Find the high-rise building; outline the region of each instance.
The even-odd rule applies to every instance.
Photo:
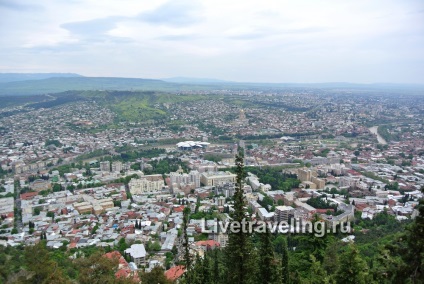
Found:
[[[309,170],[299,169],[298,172],[298,179],[303,182],[307,181],[311,181],[311,171]]]
[[[193,170],[188,174],[184,173],[172,172],[170,174],[170,181],[171,187],[172,189],[182,187],[188,186],[193,189],[200,187],[200,174],[197,170]]]
[[[110,162],[108,161],[102,161],[104,162],[100,162],[100,169],[101,171],[110,172]]]
[[[163,176],[159,174],[157,175],[153,175],[143,176],[140,178],[135,178],[131,179],[128,185],[130,190],[131,194],[136,194],[134,195],[141,194],[150,193],[161,192],[164,187],[164,181],[162,177]]]
[[[198,171],[192,170],[194,171],[190,171],[189,176],[190,174],[190,180],[194,185],[196,188],[200,187],[200,173]]]
[[[275,208],[275,212],[274,219],[276,222],[281,222],[283,221],[288,222],[294,215],[294,208],[289,206],[278,206]]]
[[[123,166],[122,162],[118,161],[116,161],[112,163],[112,172],[119,172],[123,170]]]

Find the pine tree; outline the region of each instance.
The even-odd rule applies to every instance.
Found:
[[[211,277],[210,264],[210,255],[205,253],[204,258],[202,262],[202,277],[203,281],[202,284],[208,284],[212,283]]]
[[[312,255],[310,255],[311,263],[309,278],[309,283],[314,284],[327,284],[329,283],[329,279],[326,272],[323,268],[320,262]]]
[[[244,232],[241,230],[235,231],[230,230],[228,243],[226,249],[226,257],[228,270],[227,275],[227,283],[254,283],[256,278],[255,276],[255,267],[251,236],[248,232]],[[246,217],[247,213],[244,207],[243,182],[245,175],[242,152],[240,151],[238,155],[236,155],[236,179],[235,192],[233,197],[234,209],[230,216],[233,219],[229,222],[241,225],[247,221]],[[231,229],[231,223],[229,227]]]
[[[285,239],[283,237],[282,239],[282,248],[281,253],[282,265],[281,269],[282,273],[281,276],[282,284],[286,284],[290,283],[289,272],[289,259],[288,254],[287,243]]]
[[[406,277],[409,277],[413,283],[424,283],[424,281],[419,281],[424,279],[424,212],[424,198],[422,198],[416,208],[420,214],[414,218],[415,219],[411,226],[407,229],[406,236],[406,240],[407,248],[404,253],[401,254],[402,258],[406,264],[407,268],[400,272]],[[420,189],[424,194],[424,186]]]
[[[329,245],[326,249],[324,254],[324,258],[322,262],[322,264],[328,275],[336,274],[334,273],[338,270],[339,259],[339,254],[338,252],[340,248],[341,244],[340,242],[333,242],[329,244]]]
[[[184,250],[184,259],[186,267],[186,283],[190,284],[191,282],[191,261],[189,243],[187,231],[187,225],[188,227],[190,209],[187,206],[183,211],[183,236],[184,240],[183,244]]]
[[[220,273],[220,256],[219,252],[221,252],[217,249],[216,248],[213,252],[213,272],[212,283],[217,284],[221,282]]]
[[[274,249],[273,244],[271,240],[272,236],[269,228],[266,225],[265,233],[260,234],[259,254],[260,254],[259,262],[259,266],[258,283],[262,283],[266,284],[271,283],[277,283],[277,268],[276,261],[274,257]]]
[[[337,283],[356,284],[363,284],[367,283],[368,271],[368,267],[365,261],[361,257],[357,248],[353,244],[349,244],[346,250],[340,257],[339,267],[335,275],[335,279]]]

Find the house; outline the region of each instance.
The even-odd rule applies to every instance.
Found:
[[[132,279],[135,283],[139,283],[140,281],[138,274],[136,270],[131,269],[131,267],[121,254],[117,251],[113,251],[105,254],[104,257],[118,261],[118,269],[115,274],[116,279]]]
[[[130,255],[131,259],[137,266],[144,265],[145,265],[146,261],[146,252],[145,248],[143,244],[133,244],[131,247],[125,250],[125,254],[126,254]]]
[[[171,268],[165,272],[165,276],[171,281],[174,281],[181,277],[184,274],[185,270],[185,266],[181,265],[179,265]]]

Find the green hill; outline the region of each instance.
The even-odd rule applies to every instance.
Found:
[[[56,78],[51,78],[36,80],[17,81],[13,82],[0,83],[0,95],[35,95],[53,93],[62,92],[70,90],[141,90],[139,91],[147,90],[174,91],[179,89],[182,85],[157,80],[129,78],[97,77],[54,77]]]

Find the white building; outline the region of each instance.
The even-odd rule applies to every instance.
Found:
[[[146,264],[146,252],[145,248],[143,244],[133,244],[131,247],[125,250],[125,254],[130,255],[131,259],[137,266]]]
[[[236,175],[229,172],[205,172],[200,175],[200,181],[203,185],[207,186],[211,186],[222,185],[228,183],[234,183],[236,178]]]
[[[193,189],[195,188],[199,188],[200,186],[200,174],[198,171],[194,170],[188,174],[184,173],[172,172],[170,174],[171,189],[178,188],[181,186],[190,185]]]
[[[162,177],[163,176],[159,174],[157,175],[153,175],[143,176],[140,178],[135,178],[131,179],[129,183],[129,187],[130,193],[136,195],[148,193],[152,193],[161,192],[164,187],[164,181]]]
[[[119,172],[123,170],[123,166],[122,162],[118,161],[116,161],[112,163],[112,172]]]

